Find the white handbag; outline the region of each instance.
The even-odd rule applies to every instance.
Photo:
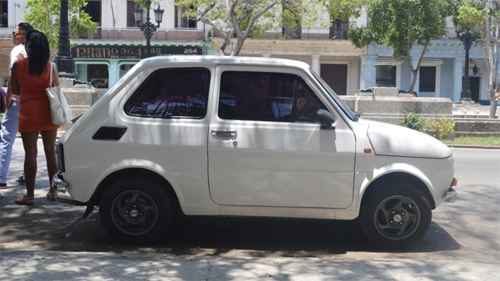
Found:
[[[60,86],[54,86],[52,78],[53,67],[53,63],[51,61],[50,66],[50,87],[45,89],[48,96],[50,103],[51,115],[52,123],[56,125],[65,125],[71,122],[72,117],[72,113],[65,96]],[[57,73],[56,74],[57,80],[59,80]]]

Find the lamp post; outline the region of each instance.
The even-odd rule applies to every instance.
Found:
[[[455,28],[458,37],[463,43],[465,51],[465,71],[463,80],[462,84],[462,88],[460,102],[468,102],[472,101],[471,96],[470,86],[469,71],[469,51],[471,47],[473,39],[474,39],[469,30],[462,34],[460,34],[462,27],[460,24],[457,24]]]
[[[154,10],[155,15],[155,19],[157,23],[157,26],[150,22],[150,8],[152,1],[148,0],[146,2],[146,8],[147,12],[146,23],[140,24],[142,20],[143,14],[143,8],[136,8],[134,11],[134,16],[138,26],[139,26],[145,37],[147,42],[146,47],[146,57],[149,57],[151,54],[151,47],[150,42],[153,35],[155,31],[159,28],[162,21],[164,11],[158,4],[158,8]]]
[[[60,10],[60,28],[58,46],[58,52],[55,61],[59,71],[59,76],[73,79],[75,76],[74,72],[75,70],[75,64],[70,52],[69,30],[68,19],[68,0],[62,0]]]

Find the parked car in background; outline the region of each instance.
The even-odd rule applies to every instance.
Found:
[[[56,146],[59,171],[53,183],[62,192],[69,192],[70,197],[59,196],[59,201],[88,206],[85,217],[97,204],[103,226],[111,236],[125,243],[141,243],[164,239],[168,233],[173,214],[212,216],[254,216],[349,220],[358,219],[367,238],[379,247],[404,248],[418,242],[428,230],[434,209],[446,200],[453,201],[456,195],[452,153],[449,148],[431,136],[399,126],[360,119],[307,64],[295,61],[268,58],[190,56],[172,56],[145,59],[134,67],[84,114],[72,126],[59,140]]]

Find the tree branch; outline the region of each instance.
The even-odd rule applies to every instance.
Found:
[[[250,20],[246,29],[244,33],[244,38],[248,37],[249,33],[255,22],[260,17],[274,6],[276,5],[278,1],[273,1],[273,2],[269,4],[269,5],[259,12],[254,15]]]

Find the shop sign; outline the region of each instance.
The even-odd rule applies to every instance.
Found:
[[[71,47],[72,58],[93,59],[143,59],[146,55],[146,47],[140,46],[114,45],[108,46],[81,46]],[[163,47],[159,46],[151,46],[151,56],[189,55],[203,55],[202,48],[189,46],[167,46]]]

